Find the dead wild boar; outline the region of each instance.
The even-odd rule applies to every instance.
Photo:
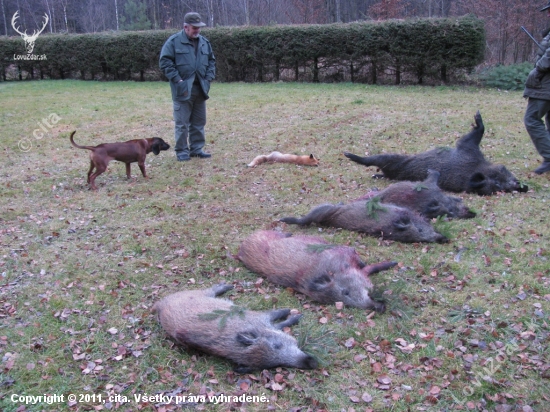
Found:
[[[165,331],[179,344],[195,348],[204,352],[226,358],[236,363],[235,372],[246,373],[256,370],[266,369],[282,366],[304,369],[312,369],[317,367],[317,360],[300,350],[295,338],[282,331],[284,327],[296,325],[302,315],[290,315],[290,309],[279,309],[267,311],[251,311],[233,304],[230,300],[216,297],[233,288],[230,284],[219,284],[204,290],[185,290],[167,296],[154,305],[153,310]]]
[[[429,221],[410,209],[390,204],[381,203],[374,199],[368,200],[359,200],[346,204],[324,204],[316,207],[307,214],[301,218],[287,217],[280,219],[282,222],[304,226],[314,223],[321,225],[346,229],[352,231],[362,232],[372,236],[408,243],[421,242],[431,242],[444,243],[449,242],[447,238],[434,230]]]
[[[321,303],[343,302],[346,306],[367,309],[373,309],[382,313],[385,309],[384,303],[372,300],[368,293],[374,287],[368,275],[393,267],[396,263],[388,261],[369,265],[363,263],[354,248],[330,244],[320,237],[308,236],[295,236],[274,231],[257,231],[246,238],[242,243],[236,257],[250,270],[266,278],[273,283],[294,289]]]
[[[442,191],[437,184],[440,173],[432,169],[428,169],[428,174],[426,179],[421,182],[416,182],[406,181],[394,183],[383,190],[370,192],[357,200],[368,200],[376,197],[383,203],[388,203],[408,208],[417,212],[421,215],[429,219],[444,216],[451,218],[467,219],[475,217],[477,214],[464,205],[462,199],[457,197],[451,196]]]
[[[414,155],[385,154],[362,157],[349,153],[343,154],[351,160],[366,166],[376,166],[383,172],[383,176],[395,180],[421,181],[426,179],[428,169],[433,169],[440,173],[438,184],[440,188],[446,191],[476,193],[480,195],[490,195],[497,192],[509,192],[513,191],[527,192],[528,187],[520,183],[517,178],[502,165],[495,165],[486,160],[479,147],[484,131],[484,126],[479,110],[474,117],[475,122],[472,126],[472,130],[457,141],[456,148],[443,147]]]

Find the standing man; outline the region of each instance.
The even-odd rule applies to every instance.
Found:
[[[159,63],[161,69],[170,82],[173,105],[173,115],[175,123],[175,150],[178,161],[188,161],[191,157],[210,158],[211,154],[204,152],[203,148],[205,144],[206,104],[210,87],[210,82],[215,78],[215,59],[210,42],[200,34],[201,28],[206,26],[198,13],[191,12],[184,16],[184,30],[171,36],[162,47]]]
[[[528,98],[528,103],[524,118],[524,123],[527,131],[537,151],[543,158],[543,162],[538,168],[533,171],[537,174],[542,174],[550,171],[550,131],[549,133],[550,124],[550,33],[545,36],[537,53],[537,61],[535,67],[530,73],[527,79],[523,96]],[[539,11],[547,11],[547,16],[550,17],[550,2]],[[543,120],[545,117],[546,126]]]

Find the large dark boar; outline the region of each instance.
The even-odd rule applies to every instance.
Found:
[[[427,179],[421,182],[417,182],[405,181],[392,184],[382,191],[369,193],[357,200],[367,200],[376,197],[383,203],[388,203],[414,210],[422,216],[430,219],[445,215],[449,218],[456,218],[467,219],[475,217],[476,213],[472,211],[464,205],[461,198],[450,196],[442,191],[437,184],[440,173],[434,170],[429,169]]]
[[[426,179],[428,169],[437,170],[440,174],[438,184],[441,189],[454,192],[463,192],[476,193],[480,195],[488,195],[501,191],[509,192],[513,191],[526,192],[529,188],[522,184],[502,165],[494,165],[485,159],[479,147],[480,142],[484,133],[484,126],[479,110],[475,116],[475,124],[470,132],[459,139],[454,149],[446,147],[434,149],[426,152],[414,155],[385,154],[362,157],[349,153],[343,154],[353,161],[366,166],[375,166],[381,169],[384,176],[390,179],[420,181]]]
[[[283,327],[296,325],[302,315],[290,315],[290,309],[280,309],[268,311],[250,311],[235,305],[229,300],[215,298],[233,288],[231,285],[219,284],[205,290],[186,290],[167,296],[155,304],[153,308],[163,328],[177,343],[198,349],[207,353],[230,359],[237,364],[235,371],[239,373],[247,373],[254,370],[273,368],[279,366],[295,367],[302,369],[312,369],[317,367],[317,360],[299,349],[296,339],[282,331]]]
[[[448,241],[446,237],[436,232],[429,222],[414,211],[391,204],[379,203],[376,198],[369,200],[360,200],[347,204],[325,204],[316,207],[302,218],[288,217],[279,220],[288,224],[308,225],[314,223],[326,226],[342,228],[353,231],[362,232],[372,236],[409,243],[416,242],[433,242],[444,243]]]
[[[308,296],[321,303],[343,302],[347,306],[366,309],[371,308],[383,313],[385,307],[384,303],[372,300],[369,294],[373,286],[368,276],[394,266],[397,262],[384,262],[368,265],[364,265],[354,248],[330,244],[320,237],[306,236],[295,236],[274,231],[257,231],[242,241],[237,257],[248,269],[267,278],[271,282],[293,289]]]

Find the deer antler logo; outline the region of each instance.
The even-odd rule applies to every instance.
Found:
[[[35,41],[45,28],[48,22],[49,22],[49,18],[47,14],[44,15],[45,19],[42,27],[39,31],[35,30],[32,35],[27,35],[26,30],[22,33],[17,26],[16,28],[16,21],[19,17],[19,10],[13,16],[11,23],[13,28],[17,33],[21,35],[25,43],[25,46],[28,54],[32,53],[35,45]]]

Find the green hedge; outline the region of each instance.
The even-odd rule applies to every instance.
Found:
[[[308,81],[347,81],[373,83],[387,82],[398,83],[406,82],[447,81],[473,68],[484,60],[485,34],[483,22],[471,15],[456,19],[425,19],[398,21],[320,25],[248,27],[221,27],[204,29],[203,34],[211,41],[217,60],[217,80],[226,82],[235,81],[268,81],[285,80]],[[70,78],[114,80],[132,79],[141,80],[157,80],[163,78],[158,68],[159,53],[164,41],[176,31],[142,31],[93,34],[63,35],[42,35],[37,39],[34,54],[47,56],[45,60],[15,60],[16,55],[25,55],[24,43],[20,37],[0,38],[0,74],[3,80],[34,78]]]
[[[483,85],[486,87],[496,88],[504,90],[523,90],[525,86],[525,83],[530,72],[534,68],[534,64],[530,62],[525,62],[506,66],[502,65],[485,69],[479,74],[479,78]]]

